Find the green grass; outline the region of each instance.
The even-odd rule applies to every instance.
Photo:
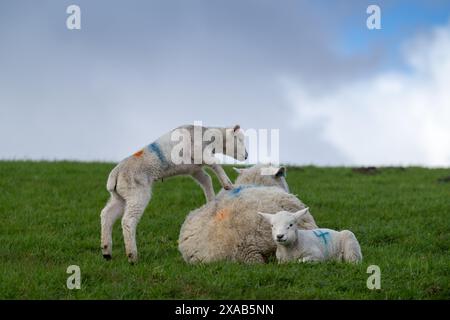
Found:
[[[287,179],[292,192],[310,207],[318,225],[322,227],[352,230],[359,239],[365,261],[358,266],[338,263],[278,265],[275,260],[265,265],[249,265],[226,263],[192,266],[184,263],[177,249],[177,240],[180,227],[189,211],[204,204],[203,191],[188,177],[176,177],[155,185],[152,200],[138,227],[138,243],[140,262],[134,266],[129,265],[125,256],[119,222],[115,227],[113,261],[103,261],[100,250],[99,214],[108,197],[105,187],[106,178],[114,164],[59,162],[0,162],[0,299],[9,299],[267,299],[450,299],[450,293],[450,183],[438,182],[438,179],[450,175],[449,169],[399,168],[385,168],[375,175],[356,173],[349,168],[327,168],[309,167],[289,168]],[[66,268],[73,263],[81,267],[82,283],[80,290],[67,290],[66,285]],[[381,267],[381,290],[370,290],[366,288],[367,268],[371,263]],[[236,174],[227,166],[226,172],[234,179]],[[220,187],[214,177],[216,191]]]

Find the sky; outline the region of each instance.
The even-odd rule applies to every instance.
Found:
[[[292,164],[310,164],[327,166],[390,165],[450,166],[450,11],[450,1],[372,1],[208,0],[97,1],[31,0],[6,0],[0,2],[0,159],[119,161],[175,127],[200,121],[206,126],[233,126],[239,123],[243,129],[279,129],[279,162]],[[81,30],[68,30],[66,8],[73,3],[81,8]],[[368,30],[366,8],[373,3],[381,8],[381,30]],[[251,157],[250,162],[257,162],[259,157]]]

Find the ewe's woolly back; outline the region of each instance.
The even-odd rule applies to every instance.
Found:
[[[284,190],[282,180],[284,180],[284,168],[276,168],[269,177],[265,174],[262,178],[260,174],[262,166],[257,166],[247,169],[240,169],[240,175],[237,179],[233,190],[222,190],[213,201],[191,212],[187,217],[181,229],[179,239],[179,249],[185,261],[189,263],[208,262],[225,260],[249,263],[264,263],[268,257],[275,254],[276,246],[272,240],[270,227],[257,212],[275,213],[282,210],[292,212],[305,208],[305,206],[298,198]],[[309,213],[299,223],[298,227],[302,229],[313,229],[318,227]]]

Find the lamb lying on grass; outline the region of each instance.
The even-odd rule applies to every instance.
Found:
[[[191,212],[186,219],[180,231],[179,240],[179,250],[187,263],[204,263],[224,260],[248,263],[265,263],[268,257],[275,254],[276,246],[272,240],[270,227],[257,212],[262,211],[275,213],[282,210],[295,212],[306,207],[296,196],[286,192],[287,185],[284,177],[285,168],[258,165],[251,168],[238,170],[240,174],[235,183],[235,190],[221,190],[214,200]],[[318,227],[309,212],[297,220],[299,229],[313,229]]]
[[[362,256],[360,246],[356,238],[352,232],[347,230],[339,231],[328,229],[299,230],[296,225],[303,216],[309,214],[308,207],[293,213],[285,211],[281,211],[275,214],[259,213],[265,220],[271,224],[273,239],[277,245],[276,255],[279,262],[297,261],[301,262],[334,260],[358,263],[362,260]]]

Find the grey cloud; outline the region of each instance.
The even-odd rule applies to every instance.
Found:
[[[287,75],[304,83],[318,94],[349,79],[354,79],[375,71],[384,59],[383,51],[351,56],[340,55],[333,48],[343,20],[365,8],[359,1],[314,4],[309,1],[246,1],[80,1],[76,2],[82,9],[82,31],[70,31],[65,28],[65,8],[74,1],[10,1],[0,3],[0,91],[0,158],[20,157],[95,160],[118,160],[175,126],[200,120],[206,125],[232,125],[239,121],[244,128],[281,128],[281,160],[286,162],[327,164],[346,162],[343,156],[320,138],[317,126],[298,130],[288,125],[292,112],[284,98],[278,78]]]

